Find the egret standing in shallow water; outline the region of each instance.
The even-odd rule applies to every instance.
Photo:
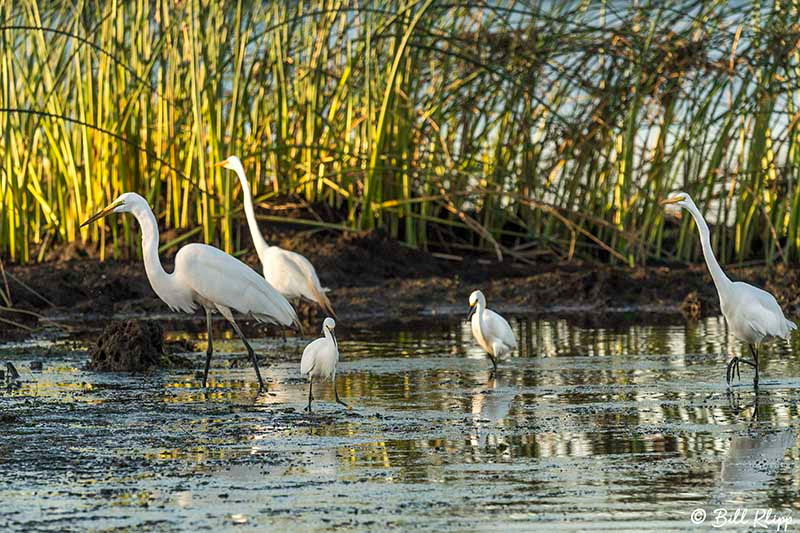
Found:
[[[688,194],[681,192],[666,200],[662,201],[662,205],[675,204],[689,211],[696,223],[699,232],[703,255],[719,296],[721,310],[735,337],[747,343],[753,358],[753,362],[734,355],[727,365],[726,378],[729,386],[734,373],[739,376],[739,363],[745,363],[755,369],[754,384],[757,388],[759,377],[759,366],[758,349],[761,342],[770,337],[788,338],[791,331],[797,328],[795,323],[786,319],[781,308],[773,295],[763,290],[743,282],[732,282],[721,268],[711,248],[709,228],[697,206]]]
[[[470,312],[467,319],[471,321],[471,327],[474,338],[489,356],[493,365],[493,373],[497,368],[497,359],[517,349],[517,341],[509,324],[504,318],[495,312],[486,308],[486,300],[481,290],[475,290],[469,297]]]
[[[254,246],[256,250],[263,269],[265,279],[283,295],[287,298],[304,298],[316,303],[326,312],[335,317],[335,313],[323,287],[322,287],[314,267],[309,260],[302,255],[276,246],[269,246],[264,239],[258,227],[254,212],[251,191],[240,159],[235,156],[231,156],[215,165],[234,171],[237,175],[243,191],[245,212]]]
[[[261,391],[266,389],[259,370],[256,354],[234,319],[232,311],[253,316],[257,321],[287,326],[299,326],[297,316],[291,304],[256,272],[237,259],[212,246],[195,243],[182,247],[175,256],[175,267],[172,273],[165,272],[158,257],[159,234],[156,218],[146,200],[137,194],[128,192],[121,195],[113,202],[81,225],[85,226],[112,213],[131,212],[137,220],[141,228],[144,265],[148,279],[154,291],[172,310],[193,313],[199,305],[206,310],[208,334],[208,344],[203,383],[206,387],[210,363],[213,351],[212,340],[212,312],[217,310],[228,320],[244,344],[252,360]]]
[[[336,385],[336,367],[339,357],[338,344],[334,332],[336,324],[333,318],[328,317],[324,320],[322,331],[324,336],[311,342],[303,351],[300,367],[301,374],[309,377],[309,387],[308,404],[305,410],[311,412],[313,378],[331,379],[336,402],[349,408],[347,404],[340,399]]]

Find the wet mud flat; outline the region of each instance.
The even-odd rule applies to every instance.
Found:
[[[502,361],[495,377],[462,321],[432,320],[426,326],[388,330],[353,327],[341,336],[340,393],[352,410],[333,404],[329,385],[315,386],[314,413],[304,413],[308,384],[298,376],[298,360],[306,340],[255,338],[271,391],[258,395],[255,377],[236,338],[219,339],[209,390],[201,389],[197,374],[204,349],[202,333],[191,333],[197,350],[183,354],[195,361],[195,369],[174,369],[135,375],[88,372],[85,342],[29,340],[0,346],[0,360],[11,360],[20,371],[21,383],[0,389],[0,530],[210,529],[373,530],[548,530],[599,527],[638,530],[688,529],[694,509],[765,508],[800,520],[797,434],[800,366],[795,356],[798,340],[770,349],[757,395],[745,373],[729,395],[724,385],[724,353],[729,336],[721,317],[690,324],[621,324],[611,328],[521,317],[511,322],[522,348],[518,355]],[[185,327],[175,323],[171,338],[187,337]],[[42,371],[31,370],[30,361],[43,361]]]
[[[305,232],[291,232],[268,235],[269,240],[304,254],[314,263],[342,323],[360,327],[380,327],[399,322],[410,323],[424,316],[466,314],[468,294],[477,288],[485,292],[490,308],[521,315],[581,317],[598,325],[609,312],[618,316],[635,314],[637,320],[683,320],[683,315],[695,319],[719,314],[718,298],[705,265],[626,268],[576,261],[567,262],[545,255],[533,262],[519,263],[508,257],[503,263],[481,256],[463,256],[457,261],[443,259],[441,255],[409,249],[378,231],[354,234],[309,234]],[[55,250],[42,265],[6,265],[8,287],[16,312],[0,311],[0,319],[11,320],[33,329],[49,326],[49,318],[87,316],[165,314],[166,307],[151,290],[140,261],[134,256],[125,260],[100,262],[95,249],[85,249],[77,242]],[[800,315],[800,269],[778,267],[772,268],[729,268],[731,278],[751,282],[775,294],[790,317]],[[323,318],[316,309],[304,303],[297,308],[308,331],[316,331]],[[18,340],[30,337],[30,329],[9,327],[0,323],[0,339]],[[241,258],[260,273],[259,260],[253,253]],[[166,270],[170,270],[175,248],[162,255]]]

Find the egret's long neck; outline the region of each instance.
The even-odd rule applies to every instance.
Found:
[[[326,327],[324,328],[323,329],[325,338],[334,345],[338,353],[338,343],[335,337],[327,327]]]
[[[481,300],[478,300],[476,313],[478,317],[480,328],[482,332],[486,331],[486,326],[484,313],[485,309],[485,301]]]
[[[692,215],[697,225],[700,237],[703,254],[708,268],[720,296],[727,291],[728,288],[732,283],[720,266],[715,256],[711,246],[709,228],[704,218],[697,207],[691,202],[688,209]]]
[[[249,228],[254,246],[263,265],[266,259],[263,255],[268,247],[268,245],[259,229],[257,221],[254,212],[252,196],[249,185],[243,170],[239,168],[234,168],[242,187],[244,199],[244,207]]]
[[[149,206],[142,206],[131,211],[139,223],[142,236],[142,241],[143,259],[147,277],[153,289],[161,299],[167,301],[164,295],[168,293],[170,288],[174,282],[173,276],[165,271],[162,267],[158,253],[159,241],[159,232],[156,218]]]

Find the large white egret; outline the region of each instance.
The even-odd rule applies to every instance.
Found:
[[[243,191],[245,213],[255,249],[262,264],[264,276],[271,285],[287,298],[304,298],[316,303],[327,313],[335,317],[335,313],[323,287],[322,287],[315,269],[309,260],[301,254],[267,244],[260,231],[255,217],[251,191],[240,159],[236,156],[231,156],[215,165],[234,171],[237,175]]]
[[[141,227],[144,266],[151,286],[160,299],[174,311],[193,313],[199,305],[205,309],[208,329],[208,343],[203,382],[206,386],[213,349],[212,338],[212,312],[217,310],[228,320],[244,344],[252,360],[261,391],[266,389],[259,370],[256,354],[234,319],[232,311],[251,316],[260,322],[299,327],[297,316],[291,304],[255,271],[237,259],[212,246],[197,243],[189,244],[181,248],[176,255],[174,271],[168,274],[163,268],[158,255],[159,235],[157,220],[146,200],[136,193],[129,192],[120,195],[116,200],[81,225],[85,226],[112,213],[132,213]]]
[[[300,367],[301,374],[309,377],[309,387],[308,404],[305,410],[311,413],[311,404],[313,399],[312,388],[314,378],[328,379],[332,381],[336,403],[350,407],[339,398],[336,382],[336,367],[339,357],[338,344],[334,332],[336,324],[333,318],[327,317],[323,323],[323,337],[315,340],[306,346],[302,355]]]
[[[732,282],[721,268],[711,248],[709,228],[700,211],[687,193],[681,192],[668,199],[661,201],[662,205],[675,204],[689,211],[696,223],[699,232],[703,255],[719,296],[721,311],[734,336],[748,344],[754,361],[734,356],[727,365],[726,378],[729,386],[734,373],[739,376],[739,363],[745,363],[755,369],[754,386],[758,386],[759,374],[759,366],[758,349],[761,342],[771,337],[788,339],[790,332],[797,327],[795,323],[785,318],[781,308],[773,295],[763,290],[743,282]]]
[[[479,289],[472,292],[469,298],[470,312],[467,319],[471,321],[471,327],[474,338],[489,356],[493,365],[493,373],[497,368],[497,359],[517,349],[517,341],[509,324],[502,316],[487,308],[485,297]]]

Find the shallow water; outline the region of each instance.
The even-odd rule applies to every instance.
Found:
[[[315,385],[314,414],[304,413],[308,385],[297,374],[303,340],[255,339],[253,346],[271,362],[263,371],[271,392],[258,396],[252,367],[235,362],[244,355],[237,340],[219,339],[210,390],[201,389],[195,370],[175,370],[144,376],[93,373],[83,370],[87,357],[80,344],[46,341],[0,346],[0,359],[13,361],[22,375],[22,387],[0,391],[0,530],[210,529],[373,530],[422,530],[687,529],[694,509],[704,509],[711,524],[715,509],[746,509],[749,515],[726,529],[750,529],[757,509],[772,509],[772,518],[800,516],[797,436],[800,364],[793,354],[800,339],[765,350],[761,387],[755,396],[749,367],[742,366],[742,381],[727,395],[724,383],[726,345],[736,346],[719,318],[692,325],[619,325],[614,328],[581,327],[565,321],[513,321],[522,352],[501,362],[497,376],[489,376],[490,363],[472,341],[466,323],[436,319],[427,327],[404,331],[340,331],[339,391],[352,410],[335,405],[329,385]],[[200,351],[205,349],[201,333],[191,333]],[[43,361],[41,373],[29,370],[30,361]],[[172,337],[186,336],[184,326]]]

